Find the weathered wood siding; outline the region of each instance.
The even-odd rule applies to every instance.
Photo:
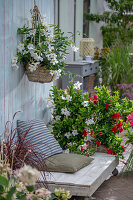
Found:
[[[14,112],[21,109],[24,113],[18,114],[17,118],[26,120],[29,119],[33,119],[37,118],[39,119],[43,119],[47,122],[49,118],[50,114],[47,107],[47,99],[49,92],[49,90],[52,84],[46,83],[47,84],[33,83],[28,81],[27,77],[24,72],[22,65],[17,71],[13,71],[11,67],[11,61],[12,57],[16,55],[17,39],[18,39],[17,32],[17,28],[23,26],[27,21],[30,15],[30,10],[33,6],[34,0],[0,0],[0,133],[3,131],[4,125],[7,120],[11,120]],[[38,5],[41,12],[49,18],[49,23],[54,23],[54,0],[36,0],[37,5]]]

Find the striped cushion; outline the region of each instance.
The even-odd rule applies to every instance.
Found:
[[[42,154],[44,158],[45,155],[45,158],[51,156],[55,154],[61,153],[63,152],[59,144],[52,134],[50,132],[42,120],[36,120],[26,121],[22,121],[18,120],[17,122],[18,134],[19,138],[22,138],[27,130],[29,130],[25,137],[27,141],[29,141],[32,145],[35,144],[35,146],[34,146],[38,154],[39,152],[41,156]]]

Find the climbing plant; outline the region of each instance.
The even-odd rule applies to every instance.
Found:
[[[115,1],[110,0],[106,0],[108,7],[110,10],[110,11],[100,14],[84,13],[86,19],[87,19],[90,21],[94,21],[97,23],[101,22],[105,22],[105,23],[101,28],[103,34],[103,38],[104,46],[111,46],[114,41],[115,43],[116,37],[116,36],[120,38],[123,42],[128,43],[133,39],[133,16],[131,13],[133,9],[133,1],[131,0],[113,0]]]

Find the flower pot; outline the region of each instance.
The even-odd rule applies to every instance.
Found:
[[[29,63],[26,67],[26,73],[28,77],[28,80],[32,82],[47,83],[52,82],[54,78],[54,74],[53,77],[49,72],[45,70],[45,67],[41,67],[40,64],[35,71],[31,72],[29,69]]]

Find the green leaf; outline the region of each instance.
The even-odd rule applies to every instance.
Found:
[[[6,187],[8,187],[9,183],[8,179],[6,177],[2,176],[0,176],[0,185],[2,185]]]
[[[3,193],[4,192],[4,188],[1,184],[0,186],[0,193]]]
[[[26,187],[29,192],[33,192],[34,191],[34,187],[32,186],[28,186]]]
[[[11,187],[11,188],[8,193],[6,197],[7,200],[12,200],[12,197],[16,190],[16,187]]]
[[[22,192],[18,192],[20,193],[17,193],[17,199],[22,200],[26,200],[26,194]]]
[[[2,196],[0,195],[0,200],[7,200]]]

